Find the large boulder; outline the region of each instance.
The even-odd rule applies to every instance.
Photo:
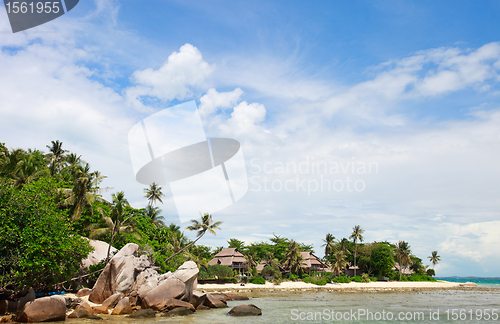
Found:
[[[100,263],[101,261],[106,259],[108,250],[109,244],[105,242],[97,240],[89,240],[90,246],[94,247],[94,251],[90,253],[87,257],[87,258],[82,261],[83,267],[88,268],[92,265],[95,265]],[[117,249],[113,247],[112,246],[110,251],[112,255],[113,254],[116,253]]]
[[[172,299],[181,299],[185,297],[187,293],[186,286],[183,281],[175,277],[171,277],[163,282],[155,288],[148,293],[143,299],[143,308],[151,308],[155,310],[160,310],[165,304],[167,300]]]
[[[194,313],[191,309],[184,307],[177,307],[179,308],[175,308],[163,314],[162,317],[185,316],[190,315]]]
[[[228,307],[226,302],[222,300],[221,300],[209,293],[207,293],[206,296],[206,298],[204,302],[204,305],[210,308],[224,308]]]
[[[156,312],[151,309],[141,309],[135,311],[127,317],[132,318],[153,318],[156,316]]]
[[[23,322],[27,322],[31,323],[36,322],[43,322],[64,321],[66,318],[66,302],[64,298],[60,296],[52,296],[48,297],[43,297],[27,303],[21,313],[19,314],[18,321]]]
[[[90,295],[91,291],[91,289],[87,288],[83,288],[79,290],[76,295],[78,297],[82,297]]]
[[[232,308],[228,313],[229,315],[234,316],[255,316],[262,315],[262,313],[261,309],[254,305],[252,304],[248,304],[250,305],[239,305]]]
[[[134,265],[135,261],[135,256],[137,253],[138,245],[134,243],[129,243],[122,248],[108,263],[99,277],[89,296],[89,300],[95,303],[100,304],[107,298],[116,293],[128,293],[133,289],[135,282],[135,269]]]
[[[166,301],[164,305],[161,309],[160,311],[164,312],[167,311],[172,310],[172,309],[181,307],[190,309],[191,310],[194,312],[195,311],[195,307],[191,304],[187,302],[175,299],[170,299]]]
[[[196,308],[201,305],[203,305],[206,299],[206,293],[197,291],[194,291],[190,300],[190,303]]]
[[[14,300],[4,299],[0,301],[0,315],[5,314],[9,312],[20,312],[24,308],[25,304],[31,301],[35,300],[36,296],[35,295],[35,291],[31,287],[23,292],[15,294]]]
[[[133,310],[130,304],[129,299],[130,298],[126,297],[122,299],[121,299],[115,307],[112,312],[111,315],[119,315],[130,314],[134,311]]]
[[[114,308],[123,297],[123,294],[121,293],[116,293],[109,297],[105,300],[103,301],[102,306],[106,308],[106,309],[110,309]]]
[[[190,300],[193,292],[196,288],[197,284],[197,278],[199,270],[195,262],[191,261],[187,261],[180,266],[172,275],[172,276],[177,278],[181,280],[185,284],[187,292],[185,299]]]
[[[144,298],[148,293],[159,285],[159,278],[160,276],[156,270],[149,268],[139,273],[136,279],[134,290],[137,290],[139,298]]]

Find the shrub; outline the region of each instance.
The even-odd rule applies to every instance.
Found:
[[[343,274],[341,274],[341,275],[333,279],[332,281],[336,283],[348,283],[352,281]]]
[[[437,280],[429,276],[425,275],[416,274],[412,274],[408,279],[410,281],[425,281],[436,282]]]
[[[201,267],[199,273],[199,277],[202,281],[203,280],[218,278],[220,279],[225,278],[232,278],[234,277],[234,273],[232,269],[230,267],[217,264],[215,265],[210,265],[207,267]]]
[[[281,279],[282,277],[281,272],[278,266],[276,265],[272,266],[265,266],[261,272],[261,275],[264,277],[270,277],[277,278]]]
[[[427,275],[428,276],[435,276],[435,270],[433,269],[427,269],[426,273]]]
[[[221,281],[224,283],[236,283],[238,282],[237,279],[238,278],[232,277],[228,278],[225,278]]]
[[[250,280],[251,283],[254,284],[265,284],[266,282],[264,278],[262,277],[252,277]]]
[[[377,280],[377,278],[373,277],[368,277],[372,282],[376,282]]]
[[[299,278],[299,276],[291,273],[289,275],[289,280],[293,281],[297,281]]]
[[[331,281],[328,278],[324,277],[308,277],[303,279],[303,282],[307,283],[311,283],[317,285],[325,285]]]
[[[274,278],[273,280],[273,284],[276,285],[280,285],[282,283],[282,279],[280,278]]]

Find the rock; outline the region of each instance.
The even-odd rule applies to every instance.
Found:
[[[99,316],[95,315],[91,315],[87,318],[89,319],[98,320],[103,320],[103,318]]]
[[[156,316],[156,314],[154,310],[150,309],[140,309],[142,310],[137,310],[128,316],[126,317],[135,318],[152,318]]]
[[[210,293],[206,293],[206,298],[204,302],[204,305],[211,308],[224,308],[228,307],[226,302],[218,299],[211,294]]]
[[[68,318],[86,318],[90,316],[91,314],[85,308],[77,307],[72,313],[68,315]]]
[[[166,301],[164,305],[164,306],[159,310],[163,312],[171,310],[175,308],[182,307],[187,308],[193,311],[194,312],[195,311],[195,307],[191,304],[187,302],[175,299],[170,299]]]
[[[185,284],[181,280],[177,278],[172,277],[162,282],[158,287],[157,287],[150,291],[143,299],[143,308],[151,308],[155,310],[160,310],[168,299],[179,299],[183,298],[186,294],[186,288]]]
[[[128,296],[127,298],[126,296],[125,298],[121,299],[113,310],[114,311],[110,314],[113,315],[118,315],[131,314],[133,311],[130,305]]]
[[[148,293],[159,285],[160,281],[160,276],[156,270],[150,268],[143,271],[137,276],[135,285],[134,289],[137,290],[139,298],[144,298]]]
[[[163,314],[162,317],[183,316],[190,315],[194,313],[191,309],[183,307],[177,307],[179,308],[175,308]]]
[[[82,299],[80,298],[74,298],[66,296],[64,296],[66,304],[66,307],[70,309],[76,309],[76,307],[82,303]]]
[[[465,282],[467,283],[463,283],[459,284],[459,286],[466,287],[476,287],[477,285],[476,283],[470,282]]]
[[[78,297],[82,297],[90,295],[91,291],[91,289],[87,288],[82,288],[84,289],[80,289],[77,293],[76,296]]]
[[[150,269],[153,265],[153,264],[150,260],[147,255],[142,255],[139,257],[134,259],[134,267],[137,272],[142,272],[146,270],[146,269]]]
[[[30,288],[16,295],[15,300],[3,299],[5,300],[0,300],[0,315],[10,312],[20,312],[24,308],[25,304],[36,299],[34,289],[30,287]]]
[[[256,306],[252,304],[248,304],[250,305],[241,305],[233,307],[228,313],[229,315],[234,316],[255,316],[262,315],[262,313],[261,309]]]
[[[196,288],[197,282],[197,278],[199,270],[195,262],[191,261],[187,261],[180,266],[172,275],[172,276],[177,278],[181,280],[186,286],[187,293],[186,300],[190,300],[193,292]]]
[[[103,307],[106,307],[106,309],[110,309],[114,308],[123,297],[123,294],[121,293],[117,293],[107,298],[102,304]]]
[[[204,304],[204,303],[206,299],[206,293],[201,292],[197,291],[194,291],[190,300],[190,303],[196,308],[200,305]]]
[[[228,301],[234,301],[245,300],[249,300],[249,297],[245,296],[242,296],[231,293],[224,293],[225,297],[223,300],[227,302]]]
[[[202,310],[208,310],[211,308],[207,306],[206,306],[202,304],[203,305],[200,305],[197,307],[196,308],[197,311]]]
[[[94,251],[89,254],[87,258],[82,261],[83,267],[88,269],[91,265],[95,265],[100,263],[101,261],[106,259],[109,245],[105,242],[97,240],[89,240],[90,246],[94,247]],[[112,256],[115,252],[116,254],[117,249],[113,247],[112,246],[110,252]]]
[[[27,303],[24,308],[22,312],[19,314],[18,321],[23,322],[37,322],[60,321],[64,321],[66,318],[66,302],[64,298],[60,296],[51,296],[49,297],[43,297]]]
[[[10,314],[1,318],[0,323],[12,323],[17,322],[17,314]]]
[[[135,259],[135,255],[138,249],[138,245],[134,243],[128,243],[114,256],[106,266],[96,282],[89,296],[89,300],[95,303],[101,303],[110,296],[118,292],[124,294],[129,293],[133,289],[135,282],[135,269],[134,265]]]
[[[109,314],[108,309],[108,308],[102,305],[95,305],[97,306],[92,306],[93,313],[96,314]]]

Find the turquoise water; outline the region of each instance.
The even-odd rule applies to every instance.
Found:
[[[460,283],[471,282],[475,283],[479,286],[488,287],[496,287],[500,288],[500,278],[488,278],[468,277],[436,277],[437,280],[441,280]]]
[[[236,301],[228,302],[229,308],[200,311],[190,316],[174,318],[166,318],[158,317],[154,319],[134,320],[119,316],[105,316],[105,321],[115,323],[226,323],[367,323],[389,323],[393,322],[408,323],[500,323],[500,317],[495,320],[491,317],[494,309],[500,316],[500,289],[483,289],[465,290],[446,290],[405,293],[367,293],[309,292],[285,294],[280,292],[270,296],[256,298],[252,298],[248,301]],[[235,318],[227,315],[228,310],[236,305],[253,303],[262,309],[263,315],[256,317],[245,317]],[[89,320],[68,319],[67,323],[77,324],[92,322]],[[332,312],[337,316],[340,320],[331,320]],[[371,313],[373,318],[368,315],[359,316],[360,313]],[[487,313],[491,318],[487,321],[483,320]],[[392,321],[388,319],[392,313]],[[458,316],[456,320],[452,320],[454,316]],[[353,319],[351,313],[356,314]],[[382,318],[384,313],[386,321]],[[478,320],[481,315],[482,319]]]

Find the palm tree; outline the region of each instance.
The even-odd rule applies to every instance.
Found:
[[[48,156],[50,160],[50,172],[51,176],[54,176],[58,170],[59,166],[64,160],[64,154],[66,151],[62,149],[62,145],[63,143],[58,140],[54,141],[51,141],[52,145],[51,146],[47,145],[45,147],[49,148],[50,152]]]
[[[41,177],[49,174],[48,170],[43,166],[37,163],[36,154],[39,151],[35,151],[30,154],[27,154],[22,157],[17,164],[12,175],[13,180],[14,179],[16,187],[20,188],[25,184],[33,182]]]
[[[164,222],[161,220],[165,218],[162,216],[160,216],[161,210],[159,207],[154,207],[151,205],[147,205],[147,206],[144,211],[145,211],[145,216],[149,218],[153,224],[157,226],[157,227],[164,226],[165,226]]]
[[[350,254],[350,252],[348,248],[350,243],[348,239],[346,238],[344,238],[338,242],[337,245],[337,250],[339,250],[343,251],[344,255],[346,256]]]
[[[328,260],[330,256],[334,249],[335,245],[335,238],[331,233],[327,233],[326,238],[322,241],[326,243],[321,246],[323,247],[324,245],[325,249],[325,253],[324,251],[325,257],[325,259]]]
[[[147,198],[149,201],[149,205],[156,205],[157,200],[163,204],[161,197],[164,196],[164,195],[161,190],[163,188],[158,185],[154,181],[150,186],[149,188],[145,188],[144,190],[145,194],[144,198]]]
[[[432,255],[428,257],[430,261],[431,261],[433,265],[433,270],[434,268],[434,267],[440,260],[441,262],[440,256],[439,256],[437,251],[432,251],[431,254]]]
[[[197,237],[195,240],[179,251],[175,253],[166,260],[165,259],[165,263],[174,257],[190,247],[196,243],[207,231],[216,236],[215,228],[220,230],[219,226],[223,223],[219,221],[217,222],[213,222],[212,215],[206,213],[201,216],[201,222],[195,220],[191,220],[192,224],[185,229],[192,231],[197,231]]]
[[[111,210],[108,216],[106,216],[102,213],[102,217],[106,224],[106,227],[97,228],[93,227],[96,225],[91,225],[91,231],[90,238],[93,238],[111,233],[111,237],[107,252],[106,265],[109,260],[110,250],[114,240],[115,236],[119,235],[120,232],[129,232],[133,233],[135,229],[134,227],[133,218],[134,214],[127,213],[127,208],[130,206],[127,200],[124,196],[124,192],[117,192],[116,194],[112,194],[112,199]]]
[[[403,241],[399,241],[395,253],[396,260],[398,261],[399,265],[400,276],[400,280],[401,280],[403,269],[406,269],[411,260],[411,251],[408,242]]]
[[[341,249],[337,249],[333,254],[331,259],[332,269],[337,276],[342,272],[345,268],[347,264],[347,259],[346,261],[347,256],[345,253],[345,251]]]
[[[302,271],[302,265],[303,259],[300,252],[300,245],[292,239],[288,244],[284,259],[286,267],[293,273],[298,273]]]
[[[362,233],[363,235],[364,231],[359,225],[355,225],[357,226],[353,227],[353,231],[351,234],[350,239],[353,240],[353,241],[355,245],[354,264],[354,276],[356,276],[356,268],[357,248],[357,241],[363,242],[364,239]]]
[[[74,221],[79,218],[85,206],[89,208],[91,214],[93,215],[92,205],[96,200],[100,201],[104,201],[98,194],[102,189],[97,188],[97,185],[106,177],[101,175],[98,171],[90,172],[90,167],[88,163],[83,167],[78,167],[75,172],[75,178],[74,187],[71,189],[62,189],[63,193],[70,196],[60,203],[63,206],[72,206],[73,210],[71,220]]]

